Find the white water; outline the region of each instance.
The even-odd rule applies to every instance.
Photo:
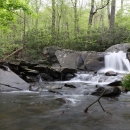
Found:
[[[103,72],[104,73],[108,71],[113,71],[119,73],[126,73],[130,71],[130,65],[129,61],[126,56],[126,53],[122,51],[118,51],[120,52],[115,53],[117,52],[111,52],[107,53],[107,55],[105,57],[105,68],[99,71],[99,72]]]
[[[77,76],[68,82],[81,82],[91,84],[108,84],[112,82],[117,80],[117,81],[122,79],[123,77],[124,76],[120,73],[126,73],[130,72],[130,65],[129,61],[126,56],[126,53],[122,51],[117,52],[119,53],[113,52],[111,52],[107,53],[104,60],[105,60],[105,68],[100,70],[99,70],[97,74],[90,73],[86,74],[77,74]],[[119,74],[116,76],[106,76],[103,74],[109,71],[113,71],[117,73]]]

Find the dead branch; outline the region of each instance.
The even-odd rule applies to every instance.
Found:
[[[23,47],[19,48],[18,50],[16,50],[4,58],[5,59],[0,60],[0,61],[4,61],[8,58],[17,53],[23,49]]]
[[[96,9],[93,13],[93,16],[96,12],[97,14],[97,11],[104,8],[109,4],[110,0],[107,0],[107,3],[104,5]]]
[[[97,102],[98,102],[101,107],[103,111],[110,115],[113,115],[111,113],[106,111],[103,107],[100,101],[100,100],[103,95],[107,90],[104,89],[104,91],[97,100],[90,104],[84,111],[86,114],[87,112],[89,107],[90,107]]]

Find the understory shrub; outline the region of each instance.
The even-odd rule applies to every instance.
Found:
[[[130,91],[130,74],[126,74],[122,80],[121,83],[124,88],[129,91]]]

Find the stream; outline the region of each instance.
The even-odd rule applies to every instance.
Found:
[[[99,98],[96,96],[92,96],[91,93],[97,89],[95,85],[102,85],[104,86],[113,81],[122,79],[123,75],[122,71],[128,72],[130,69],[129,67],[130,65],[126,58],[126,54],[122,52],[117,53],[112,53],[108,54],[105,58],[105,69],[109,70],[114,69],[115,72],[121,72],[116,76],[106,76],[103,74],[105,70],[101,70],[100,73],[94,73],[80,72],[75,75],[77,76],[69,81],[41,82],[37,84],[38,88],[38,91],[23,91],[1,92],[0,95],[0,130],[130,130],[130,92],[126,93],[121,93],[120,96],[114,98],[106,97],[102,97],[100,101],[103,106],[105,110],[112,114],[112,115],[106,113],[102,109],[98,103],[96,103],[89,108],[87,113],[84,113],[84,110],[93,102]],[[73,85],[73,88],[65,86],[65,84]]]
[[[39,91],[34,92],[28,91],[23,91],[1,92],[0,95],[0,130],[129,130],[130,124],[130,93],[122,93],[119,97],[113,98],[101,98],[101,102],[105,110],[110,112],[113,115],[110,115],[104,112],[103,111],[98,103],[96,103],[88,109],[88,113],[84,113],[85,108],[97,99],[99,97],[90,95],[90,93],[96,89],[95,84],[99,83],[101,85],[109,83],[105,81],[101,82],[102,81],[98,82],[101,76],[101,75],[92,76],[91,74],[85,74],[77,74],[77,77],[69,81],[43,82],[39,84],[40,88]],[[71,88],[63,86],[66,83],[70,83],[77,87],[75,88]],[[51,88],[55,88],[58,93],[54,93],[47,91]],[[113,75],[108,78],[113,79]],[[91,77],[91,81],[87,78]],[[118,78],[120,77],[115,77]]]

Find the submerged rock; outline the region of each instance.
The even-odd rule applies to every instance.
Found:
[[[61,103],[67,103],[66,99],[64,98],[56,98],[56,102],[57,101]]]
[[[115,96],[113,97],[120,95],[121,93],[121,91],[119,87],[114,87],[106,86],[104,87],[99,87],[96,91],[91,93],[91,95],[101,96],[101,95],[105,90],[106,92],[102,95],[107,97],[112,96],[112,97]]]

